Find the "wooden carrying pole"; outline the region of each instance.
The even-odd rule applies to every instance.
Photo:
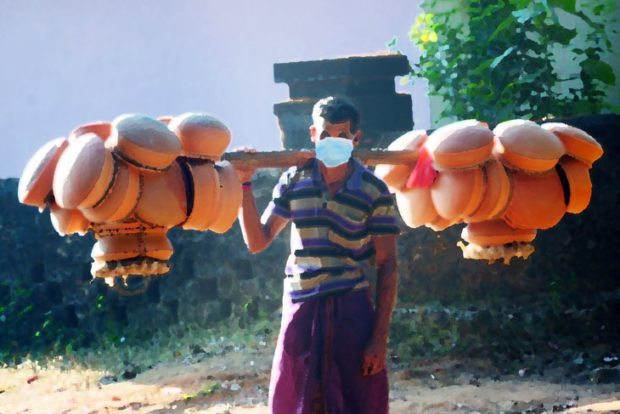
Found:
[[[269,168],[278,168],[289,167],[295,165],[302,165],[310,159],[315,157],[314,151],[306,150],[285,150],[281,151],[257,152],[227,152],[222,155],[222,159],[231,162],[234,166],[242,165],[250,169]],[[392,165],[414,165],[418,156],[418,150],[413,150],[391,151],[375,149],[371,150],[355,149],[352,155],[357,158],[363,163],[367,165],[389,164]]]

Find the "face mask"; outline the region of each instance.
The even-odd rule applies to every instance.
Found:
[[[347,162],[351,156],[354,145],[351,139],[335,137],[326,137],[316,142],[316,158],[324,163],[326,167],[335,167],[343,164]]]

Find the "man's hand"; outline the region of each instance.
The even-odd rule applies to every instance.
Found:
[[[387,338],[377,338],[373,336],[370,340],[362,354],[362,364],[361,368],[363,377],[377,374],[385,368],[387,351]]]
[[[255,173],[255,168],[248,168],[241,165],[236,165],[235,168],[240,181],[242,183],[250,182]],[[256,153],[257,151],[256,149],[249,147],[236,147],[233,151],[239,152],[252,153]]]
[[[375,245],[377,266],[377,305],[376,309],[377,313],[375,323],[371,337],[362,355],[362,375],[366,376],[375,374],[384,369],[386,364],[387,344],[390,320],[396,297],[396,288],[398,279],[396,253],[396,235],[385,235],[383,236],[377,236],[373,238]]]

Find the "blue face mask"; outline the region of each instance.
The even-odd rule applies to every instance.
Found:
[[[316,148],[316,158],[324,163],[326,167],[335,167],[343,164],[347,162],[351,156],[353,148],[353,143],[351,139],[335,137],[327,137],[320,140],[315,143]]]

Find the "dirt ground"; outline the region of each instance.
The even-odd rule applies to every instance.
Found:
[[[269,412],[266,405],[270,366],[273,348],[266,347],[262,350],[232,352],[219,356],[205,357],[198,361],[192,358],[155,366],[131,379],[117,382],[104,371],[88,370],[65,370],[49,366],[43,370],[32,363],[12,368],[0,368],[0,414],[27,413],[165,413],[260,414]],[[558,381],[552,373],[544,376],[530,376],[523,372],[507,376],[476,374],[491,371],[485,368],[486,361],[470,360],[445,359],[419,361],[405,369],[394,369],[391,373],[390,413],[547,413],[620,412],[620,384],[571,383]]]

